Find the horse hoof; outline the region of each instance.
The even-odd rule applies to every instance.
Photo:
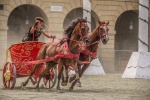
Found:
[[[66,86],[66,83],[64,82],[61,83],[62,86]]]
[[[37,92],[41,92],[40,91],[39,87],[35,87],[35,89]]]
[[[23,86],[21,86],[21,90],[25,90],[26,88]]]
[[[73,88],[70,87],[69,90],[71,93],[73,90]]]
[[[57,91],[60,91],[61,90],[58,86],[57,89]]]
[[[35,88],[36,91],[39,92],[40,92],[40,89],[39,88]]]
[[[21,90],[25,90],[25,85],[23,81],[21,84]]]
[[[32,84],[34,85],[38,82],[33,81]]]
[[[25,82],[23,82],[22,81],[21,86],[26,86]]]
[[[61,89],[56,91],[60,92],[58,93],[64,93],[64,91],[62,91]]]
[[[82,87],[81,83],[77,83],[78,88],[79,87]]]

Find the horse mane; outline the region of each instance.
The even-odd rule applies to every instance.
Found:
[[[76,19],[71,22],[71,26],[70,24],[64,31],[63,34],[67,36],[69,38],[70,38],[73,31],[75,27],[79,21],[84,22],[87,22],[86,19],[78,18]],[[81,20],[79,20],[79,19],[80,19]]]

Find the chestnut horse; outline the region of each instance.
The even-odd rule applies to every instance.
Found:
[[[108,36],[108,30],[109,30],[107,26],[108,26],[109,22],[98,21],[99,25],[94,29],[92,33],[91,33],[87,36],[90,40],[90,42],[88,46],[83,46],[85,47],[81,50],[79,60],[82,61],[87,61],[91,62],[92,60],[96,58],[98,49],[98,45],[101,41],[104,45],[105,44],[108,42],[109,39]],[[70,86],[69,90],[72,91],[75,84],[78,83],[80,87],[81,85],[80,80],[75,80],[76,76],[75,75],[71,77],[70,76],[69,82],[71,83],[72,81],[71,88]],[[82,76],[85,70],[89,67],[90,63],[89,64],[85,64],[81,67],[82,64],[78,64],[79,77],[83,77]]]
[[[63,61],[68,64],[72,66],[76,67],[77,63],[77,59],[79,58],[79,50],[80,52],[79,44],[82,39],[82,37],[86,35],[87,34],[89,29],[86,23],[87,23],[85,19],[79,19],[79,18],[71,23],[73,24],[67,28],[64,33],[67,36],[58,43],[54,42],[46,43],[40,50],[37,56],[37,60],[53,57],[55,56],[55,59],[51,61],[47,62],[46,63],[46,68],[40,73],[38,82],[37,83],[35,88],[39,91],[39,84],[41,79],[50,69],[51,68],[55,67],[58,63],[58,81],[57,90],[60,90],[59,81],[61,77],[62,71],[62,67],[64,63],[62,63]],[[22,82],[22,86],[26,86],[28,82],[31,77],[40,66],[42,66],[42,64],[36,64],[32,71],[31,72],[28,78],[25,82]]]

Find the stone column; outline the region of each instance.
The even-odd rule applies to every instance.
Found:
[[[146,51],[147,53],[148,49],[148,19],[149,9],[148,11],[149,0],[139,0],[139,33],[138,37],[139,35],[138,47],[138,51]]]
[[[91,32],[91,0],[83,0],[83,18],[87,17],[88,25],[90,29],[89,28],[89,32]]]
[[[85,72],[84,75],[105,75],[105,73],[101,64],[98,58],[97,58],[93,60]],[[91,1],[93,0],[83,0],[83,18],[87,17],[88,25],[90,29],[89,32],[91,32]]]
[[[139,43],[138,46],[138,52],[133,52],[128,63],[126,68],[122,76],[122,78],[141,78],[150,79],[150,52],[146,52],[148,51],[148,16],[149,10],[148,12],[149,8],[149,0],[139,0],[139,28],[138,43]]]

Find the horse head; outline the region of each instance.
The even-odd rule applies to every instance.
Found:
[[[98,20],[100,21],[98,21],[99,25],[99,32],[98,33],[100,34],[98,34],[103,44],[106,44],[108,41],[109,40],[108,35],[108,31],[109,31],[108,27],[109,21],[107,23],[103,21]]]
[[[86,19],[78,19],[80,23],[81,31],[80,35],[82,39],[81,40],[85,43],[83,44],[88,45],[90,42],[90,38],[88,37],[87,36],[89,32],[89,28],[87,24],[87,17],[84,18]]]
[[[87,24],[87,19],[85,18],[86,19],[80,18],[78,18],[77,21],[79,25],[80,26],[78,26],[80,31],[78,35],[80,38],[81,41],[84,37],[85,39],[89,31],[89,28]]]

